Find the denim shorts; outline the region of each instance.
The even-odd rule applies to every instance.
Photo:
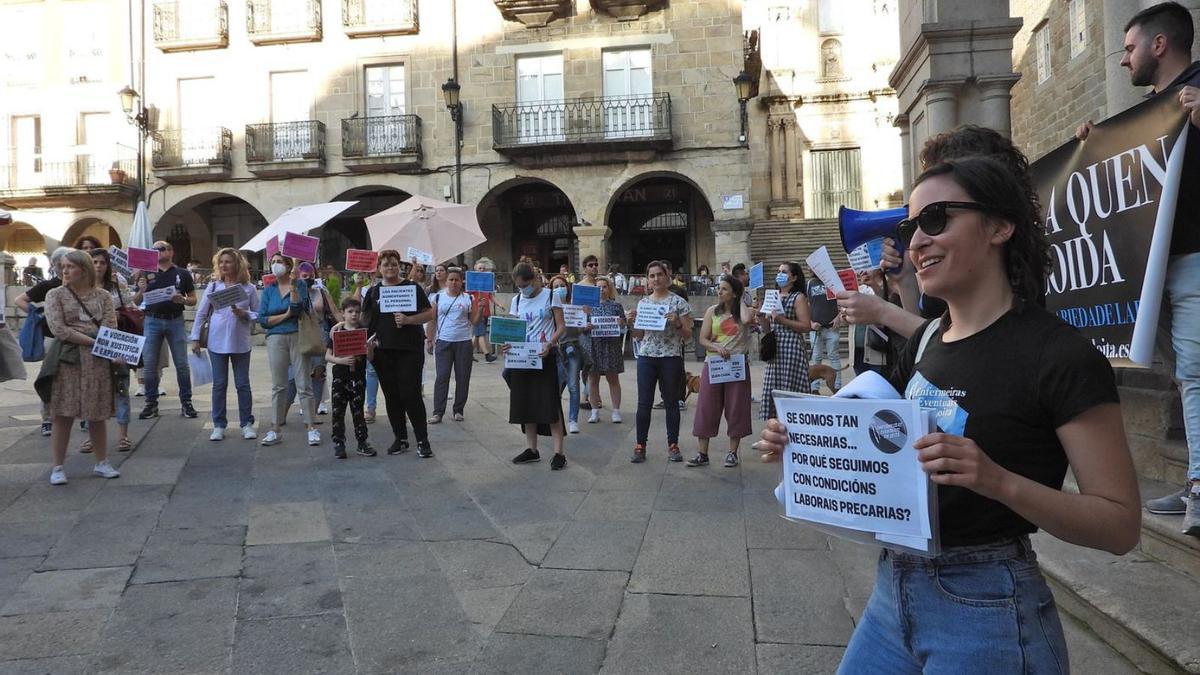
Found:
[[[1069,673],[1069,664],[1064,637],[1055,602],[1040,571],[1027,536],[988,545],[950,548],[934,559],[884,549],[880,557],[876,582],[866,609],[850,641],[838,672],[848,674],[874,673],[951,674]]]

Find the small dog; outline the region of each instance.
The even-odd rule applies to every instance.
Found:
[[[837,373],[830,366],[823,364],[816,364],[809,367],[809,377],[810,383],[814,382],[819,379],[824,381],[825,385],[834,393],[838,392],[835,384],[837,377]]]
[[[685,379],[686,383],[682,399],[685,403],[692,393],[699,394],[701,383],[701,377],[690,372],[685,372]]]

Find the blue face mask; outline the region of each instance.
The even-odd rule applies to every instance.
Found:
[[[530,285],[520,289],[519,290],[523,298],[529,298],[533,297],[534,293],[534,288],[531,283]]]
[[[557,299],[562,302],[565,302],[567,295],[567,287],[560,287],[555,289],[554,290],[554,294]]]
[[[776,277],[776,283],[778,287],[784,287],[788,282],[790,277],[787,273],[779,272]]]

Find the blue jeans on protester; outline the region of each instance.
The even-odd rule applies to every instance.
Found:
[[[376,407],[379,385],[379,380],[373,364],[368,359],[366,374],[366,410],[375,411]]]
[[[226,428],[228,424],[226,406],[226,398],[228,386],[229,365],[232,365],[234,381],[238,399],[239,427],[254,423],[252,394],[249,374],[251,353],[220,354],[210,350],[209,354],[213,372],[212,407],[212,420],[215,428]]]
[[[665,406],[668,445],[678,443],[680,422],[680,413],[678,402],[680,398],[684,366],[683,356],[663,357],[654,357],[640,356],[637,360],[637,374],[638,396],[636,423],[636,442],[644,446],[647,442],[656,385],[660,389]]]
[[[1166,335],[1170,351],[1165,360],[1167,367],[1174,366],[1172,374],[1177,381],[1181,394],[1184,426],[1189,455],[1188,480],[1200,482],[1200,253],[1171,256],[1168,262],[1164,301],[1171,311],[1162,315],[1170,322],[1165,327],[1160,319],[1159,331],[1160,343]]]
[[[569,393],[568,422],[577,422],[580,406],[580,375],[582,351],[578,343],[570,343],[562,346],[561,354],[563,358],[558,358],[558,376],[560,391],[565,387]]]
[[[916,675],[1030,673],[1069,673],[1069,664],[1063,632],[1054,599],[1040,571],[1027,536],[1014,540],[979,546],[953,548],[932,559],[885,549],[880,557],[875,586],[862,617],[848,645],[838,672],[842,674]]]
[[[187,352],[187,333],[183,317],[165,319],[147,315],[144,320],[145,347],[143,351],[144,373],[147,406],[157,405],[160,388],[160,373],[158,365],[162,340],[166,340],[175,370],[179,389],[180,402],[191,402],[192,394]]]

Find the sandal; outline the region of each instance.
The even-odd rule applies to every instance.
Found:
[[[128,437],[124,437],[119,440],[117,444],[117,450],[120,452],[127,452],[132,451],[133,447],[132,443]]]
[[[93,452],[93,449],[91,440],[90,438],[84,440],[80,448],[80,452],[85,454]]]

